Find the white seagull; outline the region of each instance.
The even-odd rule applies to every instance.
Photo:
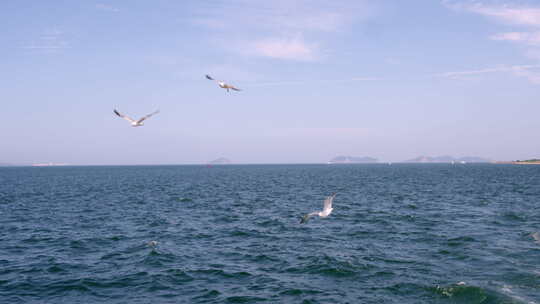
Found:
[[[219,87],[223,88],[227,90],[228,93],[230,88],[231,89],[237,91],[241,91],[241,90],[237,88],[232,85],[226,84],[225,82],[216,80],[210,76],[208,75],[206,75],[206,77],[207,79],[216,81],[218,83]]]
[[[159,110],[147,115],[143,117],[138,120],[135,120],[127,116],[120,113],[115,109],[114,108],[114,113],[118,116],[125,119],[130,122],[133,127],[143,126],[144,125],[143,121],[148,118],[154,115],[155,114],[159,113]]]
[[[531,234],[532,238],[538,243],[540,244],[540,233],[538,232],[534,232],[536,233]]]
[[[300,223],[306,223],[312,215],[313,216],[317,215],[320,217],[326,217],[330,215],[332,211],[333,210],[332,205],[333,200],[337,193],[333,193],[325,199],[324,202],[323,210],[310,213],[307,214],[303,216]]]

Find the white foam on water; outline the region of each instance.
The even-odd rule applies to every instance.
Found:
[[[516,294],[512,289],[512,286],[510,285],[503,284],[501,291],[507,296],[513,299],[524,303],[531,304],[538,304],[537,302],[527,299],[521,296]]]

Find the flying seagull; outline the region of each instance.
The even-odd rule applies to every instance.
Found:
[[[237,91],[241,91],[241,90],[237,88],[232,85],[226,84],[225,82],[216,80],[210,76],[208,75],[206,75],[206,77],[207,79],[216,81],[221,88],[227,89],[227,91],[228,93],[230,88],[231,89]]]
[[[536,242],[540,244],[540,233],[538,232],[536,232],[532,234],[531,235]]]
[[[333,200],[337,193],[333,193],[325,199],[324,202],[323,210],[310,213],[307,214],[303,216],[300,223],[306,223],[312,215],[313,216],[317,215],[320,217],[325,217],[329,216],[332,211],[333,210],[332,205]]]
[[[114,113],[118,116],[125,119],[130,122],[133,127],[143,126],[144,125],[143,121],[148,118],[154,115],[155,114],[159,113],[159,110],[147,115],[143,117],[138,120],[135,120],[127,116],[120,113],[115,109],[114,108]]]

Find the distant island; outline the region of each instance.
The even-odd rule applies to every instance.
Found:
[[[207,163],[210,164],[214,165],[225,164],[231,164],[231,160],[230,160],[226,158],[222,157],[217,159],[216,159],[209,162]]]
[[[540,159],[530,159],[528,160],[517,160],[510,163],[517,164],[540,164]]]
[[[491,160],[479,157],[465,157],[457,158],[450,156],[444,155],[446,156],[439,156],[435,157],[427,156],[420,156],[416,158],[404,161],[404,162],[409,163],[484,163],[491,162]]]
[[[50,162],[46,163],[34,163],[30,166],[37,167],[43,167],[60,166],[66,166],[69,164],[65,163],[57,163]]]
[[[378,160],[376,158],[368,157],[364,157],[344,156],[337,156],[326,163],[331,164],[344,164],[365,163],[377,163]]]

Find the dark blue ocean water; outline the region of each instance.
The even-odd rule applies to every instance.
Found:
[[[540,242],[533,237],[540,229],[540,166],[514,165],[342,165],[161,166],[13,168],[0,168],[0,303],[421,303],[540,303]],[[299,225],[301,215],[321,208],[324,197],[334,191],[338,193],[334,201],[334,211],[327,219],[314,218],[306,224]]]

